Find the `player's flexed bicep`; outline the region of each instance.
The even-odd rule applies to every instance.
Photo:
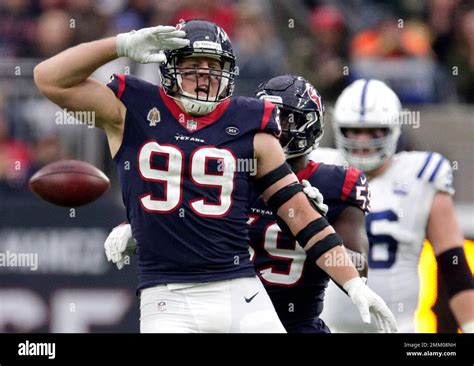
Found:
[[[124,105],[114,94],[110,89],[89,77],[95,70],[118,57],[124,56],[141,63],[160,62],[165,61],[165,56],[158,51],[183,47],[189,44],[189,40],[182,39],[186,33],[169,26],[158,26],[125,33],[109,38],[81,44],[70,48],[42,62],[34,68],[34,75],[35,83],[42,93],[57,105],[70,111],[87,112],[94,112],[94,118],[95,126],[104,129],[108,137],[112,155],[117,151],[121,141],[126,110]]]
[[[107,124],[116,125],[122,123],[125,115],[125,106],[116,98],[111,90],[104,85],[89,77],[97,68],[117,57],[115,37],[98,41],[82,44],[64,51],[42,62],[34,68],[34,76],[36,84],[42,93],[57,105],[70,111],[94,111],[94,120],[96,127],[104,128]]]

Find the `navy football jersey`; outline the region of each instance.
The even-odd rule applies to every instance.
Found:
[[[324,293],[330,277],[314,263],[307,262],[304,250],[297,243],[294,237],[282,232],[276,222],[271,212],[257,193],[253,193],[250,216],[249,218],[251,247],[253,251],[252,257],[257,271],[268,293],[283,324],[289,333],[299,328],[307,322],[312,322],[322,312]],[[349,206],[354,206],[366,212],[369,204],[368,189],[366,177],[357,169],[350,167],[346,170],[343,166],[321,164],[309,161],[308,165],[296,175],[301,180],[306,179],[324,195],[324,202],[330,207],[326,217],[331,225],[336,221],[343,210]]]
[[[193,117],[183,112],[172,98],[166,95],[161,88],[130,75],[115,75],[108,85],[127,108],[122,143],[114,158],[122,190],[122,194],[133,236],[137,240],[138,254],[139,289],[166,283],[200,283],[256,275],[249,257],[248,224],[250,181],[256,168],[253,145],[254,135],[261,131],[278,135],[280,131],[276,107],[270,103],[254,99],[239,97],[225,100],[210,114],[200,117]]]

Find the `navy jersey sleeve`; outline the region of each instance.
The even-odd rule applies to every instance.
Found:
[[[366,177],[362,172],[352,167],[347,168],[342,166],[323,164],[319,164],[312,174],[309,180],[312,185],[318,188],[324,197],[324,203],[328,205],[329,209],[327,216],[328,220],[331,224],[335,222],[344,209],[349,206],[353,206],[358,208],[367,213],[370,208],[370,196]]]
[[[125,89],[125,75],[123,74],[113,74],[110,78],[109,82],[107,83],[107,87],[109,87],[114,93],[117,98],[121,99],[122,96]]]
[[[128,109],[133,107],[136,103],[136,98],[150,98],[150,93],[157,93],[157,87],[154,85],[138,78],[132,75],[118,74],[113,74],[110,80],[106,85],[113,91],[117,98],[121,100]]]
[[[281,133],[281,129],[279,117],[279,111],[278,107],[266,100],[264,100],[263,107],[263,111],[260,129],[263,132],[269,133],[275,135],[278,139]]]
[[[350,166],[348,169],[345,169],[346,172],[341,194],[341,200],[349,205],[351,205],[359,208],[366,213],[370,211],[370,193],[368,184],[366,176],[359,170]]]

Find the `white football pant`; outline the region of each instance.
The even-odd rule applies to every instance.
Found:
[[[280,321],[271,301],[259,279],[255,277],[245,277],[236,279],[205,283],[171,284],[154,286],[141,291],[140,320],[140,333],[146,333],[282,333],[286,332]]]

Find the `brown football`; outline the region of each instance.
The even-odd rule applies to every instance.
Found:
[[[110,181],[106,175],[100,170],[92,165],[82,161],[72,160],[62,160],[47,165],[35,173],[29,181],[29,186],[31,190],[43,199],[56,205],[68,207],[75,207],[87,204],[99,198],[110,186]]]

